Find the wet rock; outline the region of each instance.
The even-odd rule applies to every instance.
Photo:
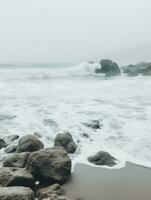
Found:
[[[5,153],[7,153],[7,154],[16,152],[17,148],[17,146],[13,145],[14,146],[10,146],[5,149]]]
[[[48,187],[41,188],[36,191],[36,198],[37,196],[39,200],[41,200],[45,198],[53,199],[54,196],[56,199],[57,200],[59,200],[59,197],[62,198],[64,197],[65,199],[65,193],[64,191],[59,184],[54,184]]]
[[[89,138],[89,135],[87,133],[83,133],[82,136],[85,138]]]
[[[74,141],[71,134],[67,132],[64,133],[60,134],[62,133],[57,134],[57,135],[54,142],[54,146],[57,146],[55,147],[59,146],[63,147],[67,152],[72,154],[75,153],[77,146]]]
[[[101,151],[99,152],[93,156],[89,157],[88,160],[90,162],[96,165],[106,165],[111,167],[115,165],[116,165],[116,159],[107,152]]]
[[[150,76],[151,74],[151,63],[141,62],[143,63],[139,63],[135,65],[131,65],[133,64],[123,67],[123,73],[127,74],[129,76],[136,76],[140,74],[144,75],[148,76],[146,75]]]
[[[11,156],[6,157],[3,163],[3,167],[15,167],[24,168],[26,166],[28,159],[28,158],[30,154],[29,152],[24,152],[22,153],[18,153],[14,155],[9,155]]]
[[[90,128],[95,129],[100,129],[101,127],[100,122],[97,120],[93,120],[88,123],[83,123],[84,125]]]
[[[6,142],[2,139],[0,139],[0,149],[4,148],[8,146]]]
[[[99,69],[100,68],[96,69],[96,71],[94,72],[98,73],[102,73],[106,75],[107,76],[113,76],[120,75],[121,73],[121,71],[118,65],[116,64],[118,63],[116,63],[111,60],[107,59],[104,59],[100,61],[101,68]]]
[[[14,186],[18,186],[33,187],[34,183],[34,179],[32,174],[29,173],[26,169],[20,168],[1,167],[0,170],[0,187]]]
[[[27,136],[23,136],[21,139],[20,137],[17,148],[17,152],[32,152],[37,151],[44,148],[44,146],[42,142],[36,137],[32,135],[25,135]]]
[[[10,142],[12,142],[18,139],[20,137],[17,135],[11,135],[7,137],[7,141]]]
[[[26,187],[0,187],[0,200],[35,200],[34,194],[32,190],[30,188]]]
[[[52,148],[51,148],[35,152],[31,153],[28,160],[27,165],[26,167],[28,171],[34,175],[35,179],[39,181],[41,183],[63,183],[69,179],[71,172],[71,161],[67,153],[63,148],[58,147],[54,147]]]

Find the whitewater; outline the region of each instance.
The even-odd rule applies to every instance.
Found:
[[[151,167],[151,78],[146,76],[128,77],[123,75],[112,78],[108,78],[94,73],[99,64],[82,63],[78,65],[53,64],[41,65],[0,65],[0,138],[5,139],[7,136],[16,134],[20,136],[36,133],[41,136],[42,141],[46,147],[52,147],[56,134],[60,132],[69,131],[78,145],[76,153],[71,156],[73,163],[73,167],[77,163],[82,163],[89,164],[87,158],[101,150],[107,151],[117,159],[117,165],[112,168],[124,167],[127,161],[141,165]],[[97,119],[101,124],[101,129],[94,130],[84,124]],[[4,149],[0,149],[0,161],[5,156]],[[83,137],[84,133],[88,134],[89,138]]]

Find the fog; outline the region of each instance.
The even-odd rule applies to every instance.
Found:
[[[104,54],[132,47],[141,44],[146,43],[150,41],[151,29],[150,23],[151,17],[151,11],[150,13],[151,4],[151,0],[0,0],[0,62],[48,62],[79,62],[93,59]]]

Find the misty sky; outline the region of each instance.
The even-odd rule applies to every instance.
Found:
[[[149,41],[151,37],[151,0],[0,0],[0,62],[70,62],[90,60],[96,56],[112,51],[129,47]]]

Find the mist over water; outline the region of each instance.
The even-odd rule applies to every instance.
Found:
[[[16,134],[22,136],[28,134],[33,134],[36,132],[42,135],[42,140],[47,148],[53,146],[54,139],[56,134],[66,130],[70,132],[78,143],[78,148],[76,154],[72,157],[73,163],[87,163],[87,157],[92,155],[98,151],[104,150],[109,152],[118,159],[118,165],[114,168],[124,166],[125,162],[129,161],[146,166],[151,167],[151,96],[150,89],[151,81],[150,77],[140,76],[132,78],[133,77],[120,76],[112,78],[107,78],[93,73],[98,64],[82,63],[78,65],[61,64],[59,65],[44,65],[0,66],[0,73],[0,138],[4,138],[11,134]],[[102,129],[94,130],[83,125],[92,120],[99,120]],[[83,137],[83,133],[87,133],[89,138]],[[0,157],[4,156],[2,148]]]

